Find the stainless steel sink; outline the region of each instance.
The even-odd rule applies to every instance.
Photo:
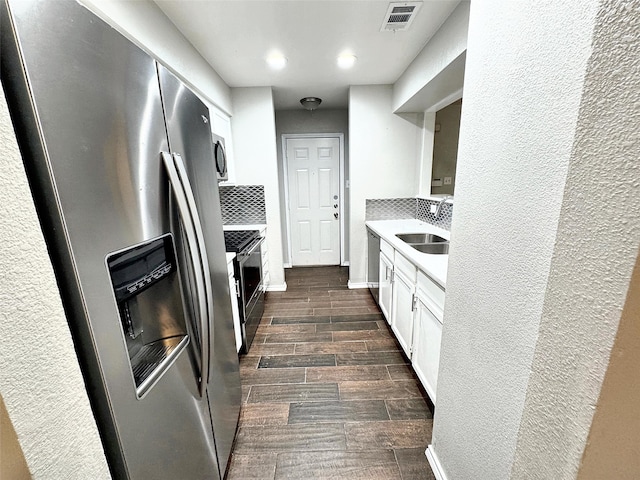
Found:
[[[414,244],[410,244],[413,248],[423,253],[432,254],[448,254],[449,246],[448,242],[444,243],[440,242],[441,243],[432,243]]]
[[[411,244],[427,244],[432,243],[449,242],[444,238],[434,234],[422,233],[406,233],[404,234],[396,234],[396,237],[405,242]]]

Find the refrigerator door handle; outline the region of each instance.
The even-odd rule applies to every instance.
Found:
[[[204,389],[209,382],[210,362],[211,353],[210,350],[213,343],[213,338],[211,338],[212,324],[214,318],[213,301],[213,292],[209,267],[209,262],[204,239],[204,235],[193,192],[182,157],[177,153],[173,153],[174,162],[185,193],[188,206],[192,216],[199,248],[201,265],[204,281],[204,289],[207,306],[207,315],[203,320],[203,328],[202,333],[206,331],[206,337],[203,333],[202,342],[207,344],[206,352],[206,356],[203,348],[202,362],[206,359],[206,367],[203,365],[203,373]],[[206,330],[204,328],[206,320]]]
[[[204,252],[200,247],[202,242],[198,240],[198,235],[195,224],[199,217],[193,217],[188,202],[188,198],[173,158],[168,152],[162,152],[162,160],[170,182],[180,215],[185,226],[185,232],[193,265],[197,294],[200,321],[201,325],[200,330],[202,337],[200,342],[201,348],[201,375],[199,389],[200,396],[204,396],[208,382],[209,368],[209,315],[206,288],[208,276],[202,269],[203,262],[201,258]],[[209,279],[209,289],[211,288]]]

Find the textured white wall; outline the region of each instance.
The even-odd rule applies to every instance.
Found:
[[[470,1],[462,1],[456,8],[394,84],[392,106],[393,111],[398,110],[421,90],[467,49],[467,34],[469,19]]]
[[[228,114],[232,114],[231,90],[222,79],[202,57],[199,53],[170,21],[155,3],[150,0],[78,0],[84,5],[113,26],[172,70],[188,85],[196,92]]]
[[[608,0],[601,3],[592,39],[593,52],[588,65],[559,221],[556,240],[530,380],[523,412],[512,477],[536,479],[575,479],[581,463],[595,408],[601,399],[601,387],[628,292],[631,276],[640,247],[640,75],[640,2]],[[640,478],[637,442],[634,449],[635,471],[626,463],[593,478]],[[597,448],[623,450],[630,447],[624,437],[611,432],[611,437]],[[618,397],[614,399],[620,409],[616,416],[626,415],[623,405],[631,399]],[[637,363],[634,374],[623,381],[637,384]],[[636,315],[636,327],[627,333],[636,337],[640,318]],[[635,431],[639,427],[636,416]]]
[[[350,154],[349,176],[350,180],[350,273],[350,284],[356,286],[365,286],[366,280],[367,237],[365,225],[365,199],[370,198],[384,198],[411,197],[417,195],[419,180],[419,163],[421,158],[423,114],[393,114],[391,106],[392,98],[392,87],[387,85],[380,86],[350,86],[349,112]]]
[[[427,196],[431,195],[431,183],[433,164],[433,160],[435,133],[435,122],[436,112],[427,112],[424,112],[424,124],[422,134],[422,145],[418,168],[418,174],[419,182],[418,195],[423,196]]]
[[[257,87],[253,88],[232,88],[232,95],[234,114],[232,125],[232,132],[234,152],[234,163],[237,185],[264,185],[266,207],[268,256],[270,280],[269,288],[276,289],[285,287],[280,207],[280,194],[278,176],[275,117],[272,91],[270,87]]]
[[[275,111],[276,126],[279,184],[281,193],[284,192],[284,164],[282,148],[282,134],[330,133],[343,133],[345,149],[344,155],[345,163],[344,181],[348,180],[348,168],[349,162],[348,147],[349,143],[348,124],[348,110],[344,109],[328,110],[319,110],[312,112],[301,109],[295,110],[289,110]],[[283,247],[283,257],[286,263],[290,263],[286,250],[287,238],[286,223],[286,205],[284,201],[284,195],[281,195],[281,217],[283,221],[282,229]],[[345,190],[347,198],[341,200],[345,202],[345,226],[347,230],[345,237],[345,248],[348,248],[348,190]],[[345,258],[348,262],[348,251],[347,250]]]
[[[49,258],[37,217],[5,101],[4,91],[0,89],[0,233],[1,241],[0,272],[0,390],[32,475],[37,479],[105,479],[110,477],[94,418],[89,403]]]
[[[573,147],[586,66],[591,50],[591,35],[597,7],[596,2],[530,2],[524,9],[522,3],[493,0],[471,4],[465,84],[456,181],[456,211],[453,219],[438,392],[438,398],[432,446],[449,479],[485,478],[499,480],[510,476],[538,330],[543,311],[566,177]]]

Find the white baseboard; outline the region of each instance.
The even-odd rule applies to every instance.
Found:
[[[364,282],[357,283],[349,281],[348,282],[348,288],[351,289],[355,289],[368,288],[368,283]]]
[[[283,292],[287,290],[287,285],[285,281],[283,284],[269,284],[267,287],[266,291],[277,292]]]
[[[440,462],[433,448],[431,443],[427,448],[425,452],[426,457],[434,474],[436,480],[448,480],[443,470]]]

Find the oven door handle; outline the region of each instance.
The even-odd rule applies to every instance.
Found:
[[[193,200],[193,195],[180,157],[162,151],[162,160],[172,188],[174,197],[178,206],[178,210],[184,225],[195,278],[196,292],[198,303],[201,337],[200,342],[201,366],[199,390],[200,395],[204,396],[208,382],[209,370],[209,352],[210,338],[209,319],[211,306],[210,300],[211,285],[208,269],[203,267],[208,264],[202,234],[202,230],[195,205],[190,204]],[[183,175],[179,170],[183,169]]]
[[[261,246],[265,239],[264,237],[260,237],[251,247],[246,253],[243,253],[243,256],[249,256],[260,246]]]

